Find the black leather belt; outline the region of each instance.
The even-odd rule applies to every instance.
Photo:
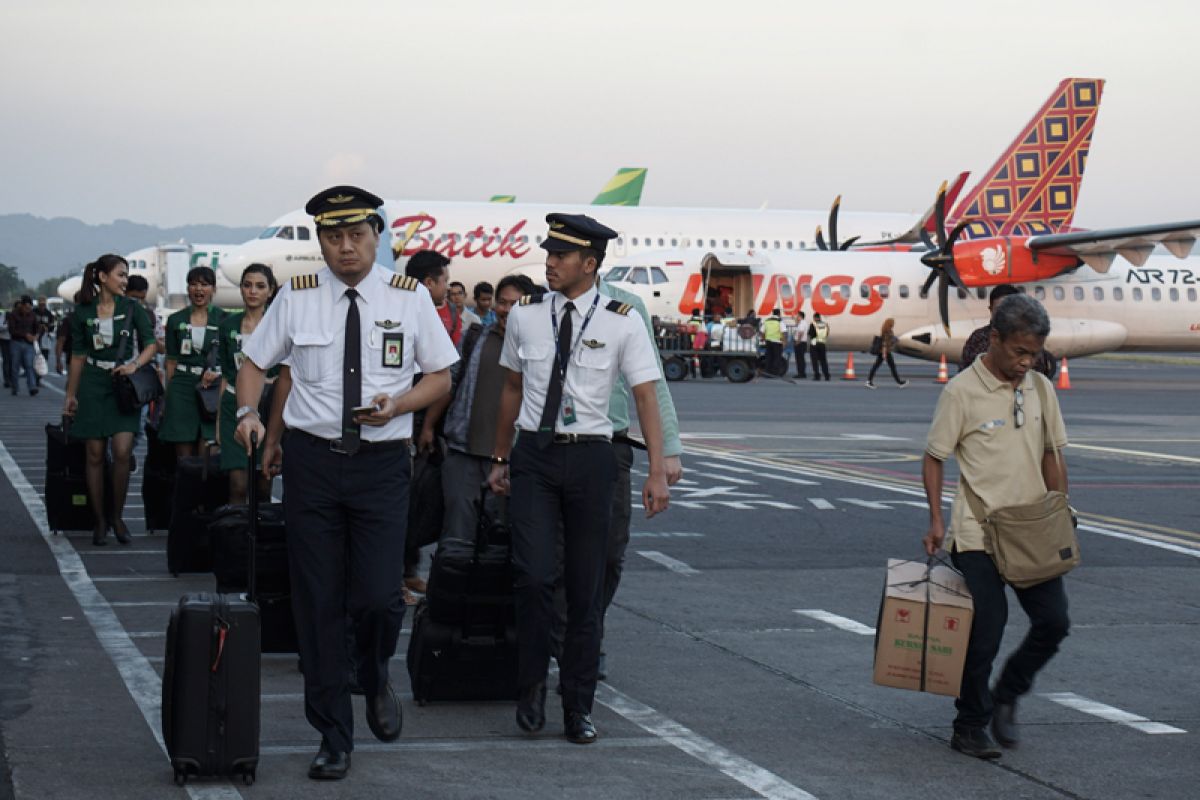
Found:
[[[552,442],[555,444],[568,444],[592,442],[610,442],[611,438],[607,435],[595,434],[555,433]],[[536,432],[523,429],[519,429],[521,433],[529,437],[536,437]]]
[[[377,451],[383,451],[411,447],[411,438],[391,440],[374,442],[370,441],[360,441],[358,453]],[[299,434],[315,443],[328,447],[331,452],[342,455],[350,455],[343,447],[341,439],[328,439],[317,436],[300,429],[291,429],[292,433]]]

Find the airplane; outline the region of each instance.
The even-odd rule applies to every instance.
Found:
[[[428,248],[452,257],[451,276],[469,286],[478,281],[495,282],[507,274],[521,273],[540,279],[544,258],[539,247],[544,216],[549,212],[592,213],[620,233],[608,250],[616,258],[677,248],[694,254],[711,250],[800,251],[819,246],[819,237],[809,235],[823,220],[825,212],[805,211],[610,206],[597,215],[593,206],[386,200],[384,208],[396,262]],[[1066,189],[1066,206],[1073,210],[1104,82],[1096,79],[1071,78],[1060,82],[1033,118],[1001,154],[1001,160],[1028,151],[1030,134],[1062,119],[1059,99],[1079,91],[1090,98],[1091,106],[1074,105],[1071,124],[1087,130],[1057,147],[1057,159],[1040,158],[1034,163],[1021,162],[1020,181],[1045,178]],[[307,214],[298,209],[277,219],[259,237],[222,258],[222,271],[233,281],[249,263],[268,263],[282,282],[295,275],[319,269],[324,264]],[[915,221],[911,213],[843,212],[840,229],[848,240],[890,249],[921,241],[920,232],[930,227],[931,210]],[[1014,176],[1000,167],[992,169],[972,195],[990,198],[1003,191],[1023,191],[1026,185],[1013,186]],[[1049,225],[1045,205],[1034,209],[1031,202],[1022,207],[1029,224]],[[1069,158],[1073,170],[1067,176],[1047,172]],[[303,230],[308,239],[294,233]]]
[[[615,205],[636,206],[640,204],[640,200],[648,169],[644,168],[620,168],[591,203],[591,205]],[[516,203],[516,195],[493,195],[488,201],[492,203]]]

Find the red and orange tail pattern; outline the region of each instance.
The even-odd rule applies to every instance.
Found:
[[[953,210],[947,221],[948,228],[965,219],[972,221],[964,231],[966,239],[1002,235],[1035,235],[1062,231],[1070,227],[1074,214],[1104,85],[1104,80],[1071,78],[1062,81],[1038,112],[980,181]]]

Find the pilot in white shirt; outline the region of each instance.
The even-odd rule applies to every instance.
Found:
[[[547,281],[554,292],[525,298],[510,314],[500,362],[507,371],[500,402],[490,484],[494,491],[511,494],[512,552],[516,592],[519,697],[516,717],[519,727],[533,733],[545,725],[545,683],[551,651],[552,594],[559,573],[558,542],[562,536],[562,576],[567,602],[567,625],[559,662],[565,733],[570,742],[594,742],[597,735],[591,714],[597,678],[612,493],[617,471],[608,412],[611,392],[620,373],[632,389],[648,450],[650,473],[643,491],[643,503],[649,515],[665,510],[669,501],[655,382],[660,376],[657,351],[640,317],[629,314],[630,308],[595,291],[596,277],[607,243],[617,233],[584,215],[550,214],[550,229],[542,247],[547,250]]]

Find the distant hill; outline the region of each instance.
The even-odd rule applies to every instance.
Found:
[[[196,243],[240,243],[254,237],[261,231],[261,227],[230,227],[212,224],[203,224],[164,228],[119,219],[110,224],[91,225],[74,218],[60,217],[49,219],[26,214],[0,215],[0,262],[18,268],[21,279],[31,287],[46,279],[77,271],[97,256],[107,252],[126,254],[134,250],[160,243],[183,240]]]

